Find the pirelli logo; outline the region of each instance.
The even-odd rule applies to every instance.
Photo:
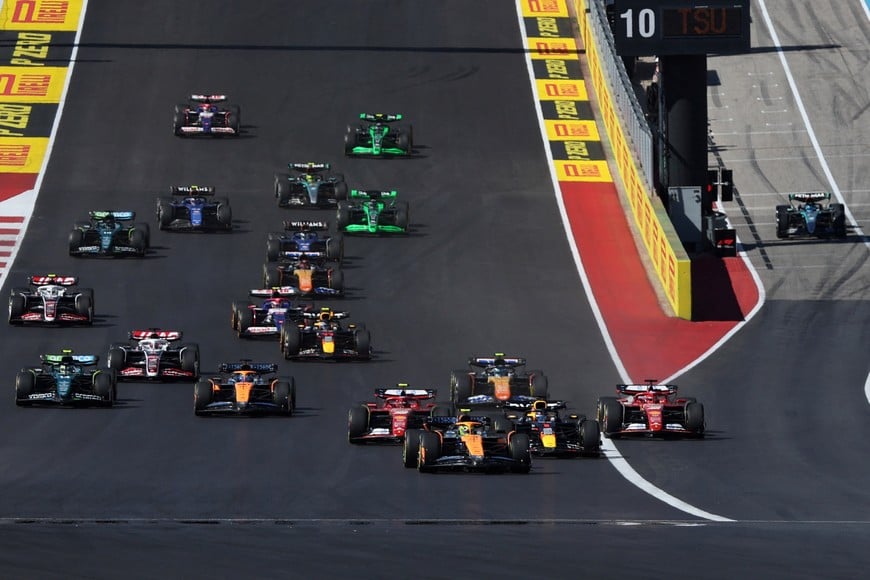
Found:
[[[18,145],[0,145],[0,167],[6,168],[13,167],[25,167],[27,164],[27,160],[31,150],[31,146],[27,144],[20,144]]]
[[[48,138],[30,138],[0,137],[0,173],[39,173],[47,147]]]
[[[522,13],[524,17],[548,16],[569,17],[568,9],[566,0],[522,0]]]
[[[536,82],[538,94],[538,98],[542,101],[561,100],[575,100],[588,101],[588,96],[585,85],[585,83],[581,80],[536,79]]]
[[[48,103],[55,103],[59,102],[67,69],[58,67],[0,67],[0,101],[7,102]]]
[[[0,29],[9,30],[69,31],[75,30],[78,24],[83,0],[5,0],[0,15]]]
[[[594,121],[571,120],[545,120],[545,123],[548,139],[556,141],[572,140],[593,141],[600,141],[600,136],[597,127]]]
[[[553,38],[533,37],[528,39],[528,43],[531,59],[550,59],[555,58],[579,60],[577,45],[575,40],[571,38]]]
[[[578,161],[572,160],[568,161],[558,160],[554,160],[559,181],[592,182],[612,182],[613,180],[606,161]]]

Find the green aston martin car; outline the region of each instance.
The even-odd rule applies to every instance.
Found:
[[[351,190],[348,201],[339,201],[337,212],[337,227],[339,231],[348,234],[407,234],[409,226],[409,210],[407,202],[400,202],[396,200],[397,194],[395,190],[390,191],[370,190]]]
[[[356,126],[348,125],[345,137],[345,156],[408,156],[412,154],[413,146],[413,127],[409,125],[390,125],[403,119],[402,114],[369,113],[362,113],[358,117],[367,124],[360,124]]]

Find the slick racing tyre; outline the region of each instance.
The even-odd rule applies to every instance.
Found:
[[[583,455],[596,456],[599,454],[600,444],[600,430],[599,423],[594,420],[585,420],[580,423],[578,430],[580,435],[581,449]]]
[[[685,425],[686,429],[696,436],[699,437],[703,437],[705,428],[704,406],[700,403],[694,402],[692,403],[688,403],[685,408]]]
[[[277,262],[281,254],[282,248],[281,240],[277,238],[268,238],[266,244],[266,254],[268,262]]]
[[[417,466],[421,435],[424,431],[417,429],[410,429],[405,432],[403,444],[403,465],[407,468],[413,468]]]
[[[275,174],[274,190],[277,201],[278,207],[285,207],[289,204],[291,193],[289,179],[290,178],[289,174]]]
[[[353,444],[361,443],[359,438],[365,435],[369,429],[370,414],[368,408],[362,405],[357,405],[349,409],[348,414],[348,441]]]
[[[93,392],[102,398],[102,405],[110,407],[114,404],[114,383],[112,375],[106,372],[98,371],[94,376],[92,380],[93,384]]]
[[[33,373],[27,370],[22,370],[17,374],[15,387],[16,395],[16,405],[21,406],[30,406],[31,403],[28,397],[32,394],[35,388],[35,377]]]
[[[245,336],[246,331],[253,325],[254,317],[252,309],[248,308],[245,308],[237,311],[237,325],[236,329],[240,338]]]
[[[26,297],[20,294],[13,293],[9,299],[9,319],[8,317],[9,324],[16,325],[20,325],[23,323],[20,317],[24,314],[26,307]]]
[[[524,433],[514,433],[509,440],[509,450],[510,456],[516,464],[510,470],[515,473],[522,473],[526,474],[530,472],[531,466],[530,437]]]
[[[501,432],[508,433],[514,430],[514,424],[511,420],[506,417],[501,416],[493,417],[493,428],[495,432]]]
[[[182,129],[186,122],[186,115],[187,105],[183,104],[178,104],[174,106],[173,123],[173,133],[177,136],[184,136]]]
[[[778,205],[776,208],[776,232],[777,238],[783,239],[789,237],[789,220],[788,205]]]
[[[291,398],[291,387],[289,383],[285,381],[280,381],[275,384],[273,392],[273,402],[280,407],[283,412],[287,415],[292,415],[293,411],[293,404]]]
[[[603,427],[605,436],[614,439],[619,438],[623,423],[624,410],[621,403],[612,396],[607,398],[602,398],[599,402],[599,423]]]
[[[225,228],[230,229],[232,225],[232,211],[231,207],[228,202],[226,203],[222,202],[217,206],[216,213],[216,218],[219,224]]]
[[[403,229],[406,234],[409,226],[409,207],[407,202],[402,202],[397,205],[395,216],[395,225]]]
[[[158,199],[156,214],[159,229],[164,230],[170,227],[174,217],[174,210],[170,201],[165,199]]]
[[[434,471],[434,466],[437,460],[441,455],[441,441],[438,435],[432,432],[422,431],[419,441],[419,450],[417,458],[417,467],[420,472],[430,472]]]
[[[94,312],[92,300],[92,295],[82,293],[75,297],[75,309],[77,314],[81,316],[86,316],[86,324],[92,324],[93,320]]]
[[[351,223],[351,203],[343,200],[338,202],[336,216],[337,229],[341,231]],[[330,258],[329,253],[329,240],[327,243],[327,253]]]
[[[82,245],[84,237],[84,232],[80,229],[76,228],[70,232],[68,240],[69,252],[72,256]]]
[[[184,371],[193,373],[194,378],[198,378],[200,365],[200,353],[198,345],[193,343],[191,343],[184,346],[180,353],[180,365],[182,370]]]
[[[342,270],[332,270],[329,274],[329,287],[334,290],[339,291],[344,291],[344,276]]]
[[[366,328],[356,328],[353,335],[355,349],[359,357],[367,359],[371,357],[370,334]]]
[[[240,112],[240,107],[237,105],[231,105],[227,107],[229,114],[227,120],[228,126],[234,130],[234,136],[238,137],[240,134],[241,121]]]
[[[145,234],[141,229],[132,229],[129,234],[129,239],[130,247],[135,249],[137,254],[144,257],[146,251],[147,245]]]
[[[463,402],[473,395],[473,378],[466,370],[456,370],[451,372],[450,384],[451,396],[452,402],[456,405]]]
[[[548,391],[548,377],[542,373],[533,375],[530,382],[530,394],[535,397],[543,399],[547,399],[549,394]]]
[[[201,380],[196,383],[194,388],[195,400],[194,410],[196,415],[202,415],[206,409],[213,401],[213,392],[212,383],[208,380]]]
[[[109,368],[115,371],[120,371],[124,369],[126,365],[126,352],[121,347],[111,347],[108,353],[107,362]]]
[[[280,346],[282,354],[288,359],[299,354],[301,346],[301,333],[298,327],[285,326],[282,329],[280,340]]]
[[[833,203],[829,205],[831,212],[831,225],[834,237],[845,238],[847,234],[846,230],[845,213],[845,208],[843,204]]]
[[[281,286],[282,278],[282,274],[278,267],[267,263],[263,267],[263,288],[271,288]]]

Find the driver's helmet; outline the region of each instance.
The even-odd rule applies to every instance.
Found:
[[[510,367],[504,366],[494,366],[490,372],[491,376],[500,377],[509,377],[513,375],[513,371]]]
[[[331,322],[333,315],[334,314],[330,311],[321,311],[318,317],[318,321],[322,323],[327,323]]]
[[[297,262],[296,269],[302,269],[304,270],[311,269],[311,265],[309,261],[307,259],[303,258]]]
[[[70,374],[71,372],[71,365],[64,364],[60,364],[58,368],[58,373],[63,375]]]
[[[457,426],[457,431],[459,435],[460,436],[464,436],[470,434],[470,429],[469,425],[465,424],[461,424]]]
[[[305,173],[303,177],[306,182],[312,182],[316,180],[316,176],[314,174],[310,173]]]

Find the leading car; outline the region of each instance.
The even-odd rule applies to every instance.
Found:
[[[658,384],[653,379],[644,384],[617,384],[617,397],[601,397],[598,401],[598,420],[605,436],[614,439],[628,435],[694,437],[700,438],[704,436],[705,428],[704,406],[694,398],[677,396],[678,386],[671,384]]]
[[[521,357],[508,357],[501,353],[495,353],[493,357],[485,356],[472,357],[468,359],[469,369],[452,371],[450,381],[451,399],[455,405],[460,406],[467,402],[470,398],[483,396],[492,397],[497,401],[505,401],[516,395],[525,395],[544,399],[548,398],[548,379],[541,370],[525,370],[526,359]]]
[[[237,136],[241,133],[240,110],[239,105],[220,105],[228,99],[224,94],[194,94],[189,97],[189,103],[175,105],[173,119],[174,134],[181,137],[201,135],[218,136]]]
[[[831,194],[823,192],[809,192],[788,194],[789,205],[776,205],[776,234],[779,239],[795,236],[837,237],[842,238],[847,236],[845,216],[845,205],[838,203],[830,203]]]
[[[99,360],[99,356],[74,354],[71,349],[64,349],[60,354],[44,354],[40,357],[42,365],[37,367],[26,367],[17,373],[15,388],[15,397],[17,406],[28,406],[37,404],[113,406],[116,397],[116,380],[113,371],[96,369]]]

